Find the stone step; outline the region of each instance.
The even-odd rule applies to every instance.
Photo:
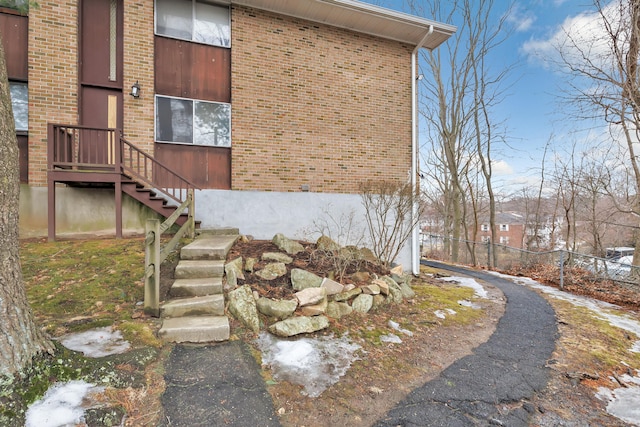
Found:
[[[195,231],[199,235],[209,235],[207,236],[217,235],[239,236],[239,229],[232,227],[219,227],[221,228],[205,229],[200,229]]]
[[[162,326],[158,333],[159,337],[168,342],[185,342],[200,343],[225,341],[229,339],[230,330],[228,320],[226,316],[198,316],[194,317],[181,317],[164,319]]]
[[[181,248],[180,257],[183,260],[201,260],[205,259],[214,260],[225,260],[227,254],[238,238],[238,236],[225,236],[211,235],[203,234],[195,240],[187,245]]]
[[[177,266],[176,266],[174,275],[175,279],[214,278],[221,278],[224,274],[224,260],[180,260]]]
[[[222,294],[223,290],[222,277],[211,277],[209,278],[181,279],[175,280],[170,290],[170,295],[173,297],[184,297],[209,295]]]
[[[200,296],[185,298],[171,300],[163,304],[161,308],[161,313],[162,317],[208,316],[224,316],[224,295],[208,295],[206,296]]]

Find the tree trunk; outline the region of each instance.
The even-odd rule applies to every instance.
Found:
[[[52,345],[35,323],[28,303],[19,260],[18,220],[19,204],[19,180],[18,147],[13,117],[3,44],[0,38],[0,215],[0,287],[0,377],[13,375],[29,364],[34,356],[41,352],[52,350]]]

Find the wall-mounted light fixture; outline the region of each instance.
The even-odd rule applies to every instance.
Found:
[[[136,81],[132,86],[130,95],[135,98],[139,98],[140,94],[140,86],[137,80]]]
[[[417,81],[419,81],[423,80],[424,76],[423,74],[419,74],[416,78]]]

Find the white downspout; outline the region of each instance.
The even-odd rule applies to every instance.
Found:
[[[418,165],[418,150],[419,146],[418,137],[418,120],[417,89],[418,85],[417,64],[417,55],[419,50],[430,36],[433,32],[433,25],[430,25],[428,31],[419,43],[414,49],[411,56],[412,114],[412,154],[411,177],[411,186],[414,191],[417,185]],[[412,214],[412,223],[416,224],[412,231],[411,245],[412,273],[414,276],[418,276],[420,272],[420,262],[419,221],[415,221],[418,214],[418,209],[417,202],[414,202]]]

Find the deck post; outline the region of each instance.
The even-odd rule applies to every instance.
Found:
[[[159,317],[160,313],[159,297],[160,291],[160,267],[161,261],[160,234],[160,221],[157,219],[149,219],[146,221],[145,232],[146,237],[145,242],[145,274],[144,297],[144,312],[155,317]]]
[[[123,230],[122,232],[123,225],[122,202],[122,189],[121,176],[116,178],[115,187],[115,196],[116,232],[116,238],[121,239],[123,236]]]

